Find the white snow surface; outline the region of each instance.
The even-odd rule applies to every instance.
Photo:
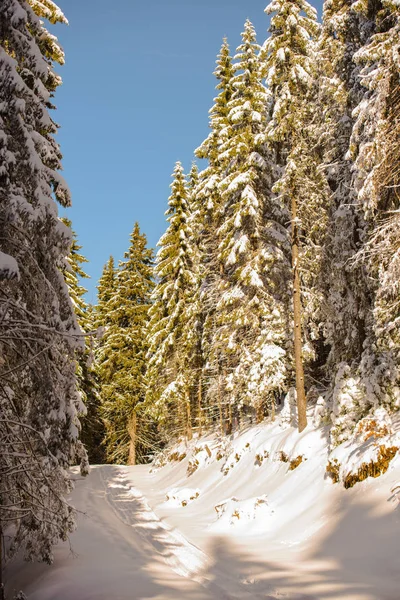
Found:
[[[327,429],[308,426],[302,434],[279,417],[274,422],[260,424],[225,439],[215,434],[165,451],[166,458],[177,450],[183,460],[168,462],[163,466],[95,466],[85,480],[74,471],[77,480],[71,501],[80,511],[77,530],[68,543],[58,544],[53,565],[27,564],[17,559],[6,567],[7,594],[23,589],[29,600],[130,600],[151,598],[157,600],[279,600],[400,600],[400,456],[393,459],[386,474],[376,479],[368,479],[347,490],[340,484],[334,484],[325,474],[327,459]],[[290,461],[301,456],[303,461],[294,470],[290,470]],[[400,424],[397,419],[393,428],[398,431]]]

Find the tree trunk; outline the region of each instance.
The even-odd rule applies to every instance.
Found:
[[[136,414],[137,413],[133,412],[130,420],[128,426],[128,432],[130,437],[130,441],[128,461],[128,465],[136,465],[136,433],[137,421]]]
[[[233,430],[233,420],[232,405],[233,404],[229,403],[228,410],[228,424],[229,434],[232,434]]]
[[[297,217],[297,203],[294,194],[292,194],[291,206],[292,210],[292,257],[293,279],[293,299],[294,321],[294,340],[295,362],[297,402],[298,422],[298,431],[302,432],[307,425],[306,410],[306,400],[304,382],[304,374],[302,354],[301,308],[300,286],[299,263],[299,235]]]
[[[221,388],[221,381],[220,377],[221,377],[220,373],[218,373],[218,403],[219,413],[220,425],[221,435],[225,435],[224,425],[224,421],[222,405]]]
[[[199,426],[198,430],[199,434],[199,438],[202,434],[203,419],[202,408],[202,383],[201,374],[199,378],[198,389],[198,420]]]
[[[188,392],[186,394],[186,429],[188,442],[192,439],[193,435],[192,430],[191,417],[190,396]]]
[[[271,420],[274,421],[275,421],[276,411],[275,402],[275,398],[273,397],[271,401],[271,410],[270,408]]]
[[[256,423],[259,424],[264,420],[264,401],[261,400],[258,404],[256,408]]]

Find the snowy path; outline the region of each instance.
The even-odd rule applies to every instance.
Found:
[[[22,589],[31,600],[130,600],[151,598],[155,600],[200,600],[273,599],[267,593],[255,594],[231,572],[229,579],[224,573],[217,573],[204,553],[186,540],[180,533],[167,527],[154,513],[138,490],[130,486],[123,467],[103,466],[92,469],[90,476],[84,480],[78,480],[72,501],[76,508],[84,513],[79,516],[78,531],[71,536],[72,552],[68,544],[61,544],[56,548],[54,564],[50,567],[42,564],[16,563],[8,567],[6,575],[8,593]]]
[[[310,460],[293,473],[288,473],[285,465],[269,464],[269,477],[259,471],[255,478],[250,453],[238,464],[236,477],[223,477],[218,463],[211,463],[210,473],[204,468],[191,477],[191,483],[202,490],[200,498],[184,509],[165,503],[167,488],[187,485],[186,466],[181,462],[150,474],[147,466],[130,467],[114,466],[93,467],[90,476],[83,480],[79,476],[71,501],[80,512],[77,531],[71,536],[72,553],[69,544],[59,544],[55,551],[55,560],[52,566],[17,562],[8,566],[6,574],[8,600],[21,588],[28,596],[28,600],[369,600],[399,600],[400,578],[400,508],[395,508],[399,499],[388,493],[399,480],[397,467],[377,480],[370,480],[351,490],[333,486],[322,478]],[[263,488],[276,510],[267,520],[268,530],[263,520],[244,523],[241,536],[230,529],[213,533],[209,526],[216,518],[214,507],[218,499],[234,494],[253,498]]]

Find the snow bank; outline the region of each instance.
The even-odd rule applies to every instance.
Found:
[[[400,448],[400,425],[396,432],[391,418],[384,408],[377,408],[374,413],[359,422],[350,440],[339,445],[332,451],[329,457],[328,472],[335,482],[342,482],[347,489],[369,477],[377,477],[384,473],[388,470],[390,462],[394,459]]]
[[[72,547],[78,557],[71,557],[67,544],[57,549],[55,565],[47,570],[41,565],[23,565],[6,576],[29,595],[29,600],[70,600],[73,596],[82,600],[117,598],[125,600],[153,597],[159,600],[197,599],[274,600],[284,597],[290,600],[398,600],[400,585],[400,456],[397,452],[380,478],[368,477],[350,489],[334,483],[325,470],[330,459],[337,458],[343,469],[340,476],[358,469],[361,462],[373,457],[377,445],[397,443],[400,421],[381,413],[363,422],[353,439],[329,452],[328,428],[314,426],[310,409],[309,425],[301,434],[281,416],[228,437],[212,434],[167,448],[154,464],[131,467],[105,466],[95,468],[86,480],[78,481],[73,503],[90,518],[81,517],[78,530],[72,537]]]

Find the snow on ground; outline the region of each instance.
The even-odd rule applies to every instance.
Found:
[[[159,600],[179,599],[250,600],[400,600],[400,456],[393,459],[386,474],[376,479],[369,478],[348,490],[326,477],[327,453],[327,429],[309,427],[301,434],[278,419],[273,423],[259,425],[225,440],[214,435],[177,446],[167,453],[172,460],[159,467],[140,466],[134,467],[110,466],[94,467],[87,479],[78,481],[72,500],[80,511],[78,531],[71,536],[72,553],[67,543],[58,545],[53,566],[15,562],[7,567],[8,590],[23,589],[30,600],[127,600],[151,598]]]

